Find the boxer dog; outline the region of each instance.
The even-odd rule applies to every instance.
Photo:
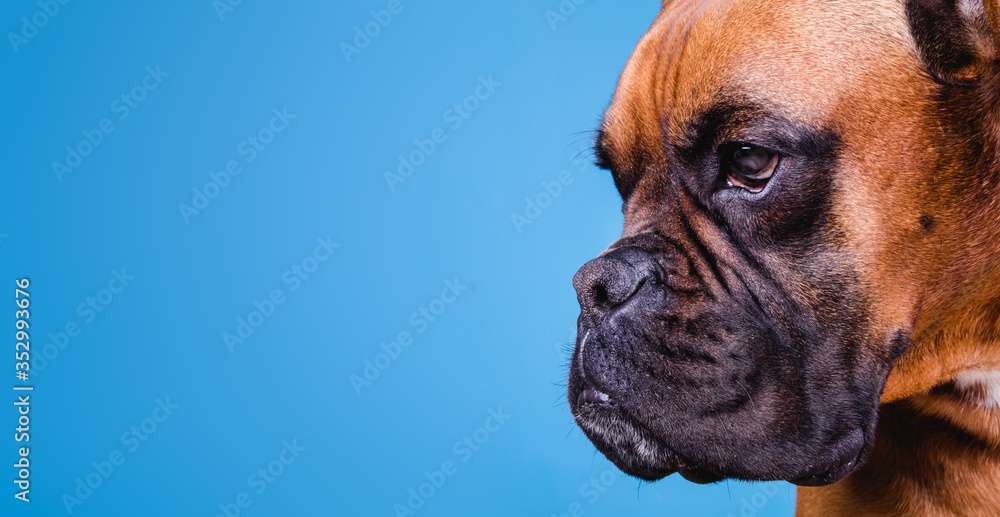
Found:
[[[610,171],[623,201],[624,235],[573,278],[581,309],[567,395],[576,421],[597,448],[626,473],[650,481],[676,472],[699,484],[723,479],[784,480],[800,485],[797,515],[1000,515],[1000,0],[668,0],[628,61],[595,140],[597,165]]]

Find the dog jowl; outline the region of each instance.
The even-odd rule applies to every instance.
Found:
[[[577,340],[570,367],[568,397],[575,420],[599,450],[626,473],[651,481],[676,472],[695,482],[712,482],[728,477],[751,480],[787,480],[800,485],[826,485],[842,479],[864,462],[874,442],[877,415],[895,362],[910,355],[913,339],[941,329],[947,311],[983,293],[942,286],[972,273],[955,269],[967,254],[998,258],[996,221],[997,207],[970,212],[959,207],[985,206],[977,196],[998,196],[996,178],[998,149],[996,48],[989,5],[972,8],[943,0],[877,0],[872,2],[668,0],[627,63],[594,145],[599,166],[610,171],[623,200],[624,236],[578,271],[573,282],[581,305]],[[933,379],[892,383],[898,394]],[[996,271],[982,282],[1000,285]],[[947,303],[937,292],[957,295]],[[947,55],[945,43],[961,51]]]

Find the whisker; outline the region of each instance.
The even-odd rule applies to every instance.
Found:
[[[576,154],[572,159],[571,157],[570,163],[576,162],[580,157],[584,155],[588,155],[592,158],[596,157],[596,152],[595,154],[592,148],[588,148],[582,150]]]
[[[714,411],[715,416],[719,419],[720,423],[722,426],[730,442],[733,442],[732,438],[728,430],[728,428],[724,423],[718,411]]]
[[[940,364],[944,369],[945,367],[943,362],[935,355],[929,351],[917,345],[911,343],[911,348],[913,348],[928,355]]]
[[[752,397],[746,388],[737,380],[737,385],[741,387],[747,396],[751,404],[752,409],[751,414],[754,420],[760,431],[762,436],[767,435],[764,431],[762,426],[757,418],[757,414],[755,406]]]

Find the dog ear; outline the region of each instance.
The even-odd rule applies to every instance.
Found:
[[[917,49],[918,54],[930,73],[940,81],[947,83],[973,83],[1000,59],[1000,0],[905,0],[907,18]]]

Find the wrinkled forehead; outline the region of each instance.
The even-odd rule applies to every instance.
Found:
[[[895,88],[904,88],[918,70],[901,3],[895,0],[875,0],[871,2],[848,2],[821,0],[670,0],[638,45],[623,72],[614,98],[605,115],[603,131],[612,146],[622,148],[636,145],[651,133],[659,134],[665,122],[671,131],[695,120],[723,99],[735,99],[774,111],[774,115],[797,124],[816,126],[831,118],[837,110],[872,104],[872,96],[900,97]]]

